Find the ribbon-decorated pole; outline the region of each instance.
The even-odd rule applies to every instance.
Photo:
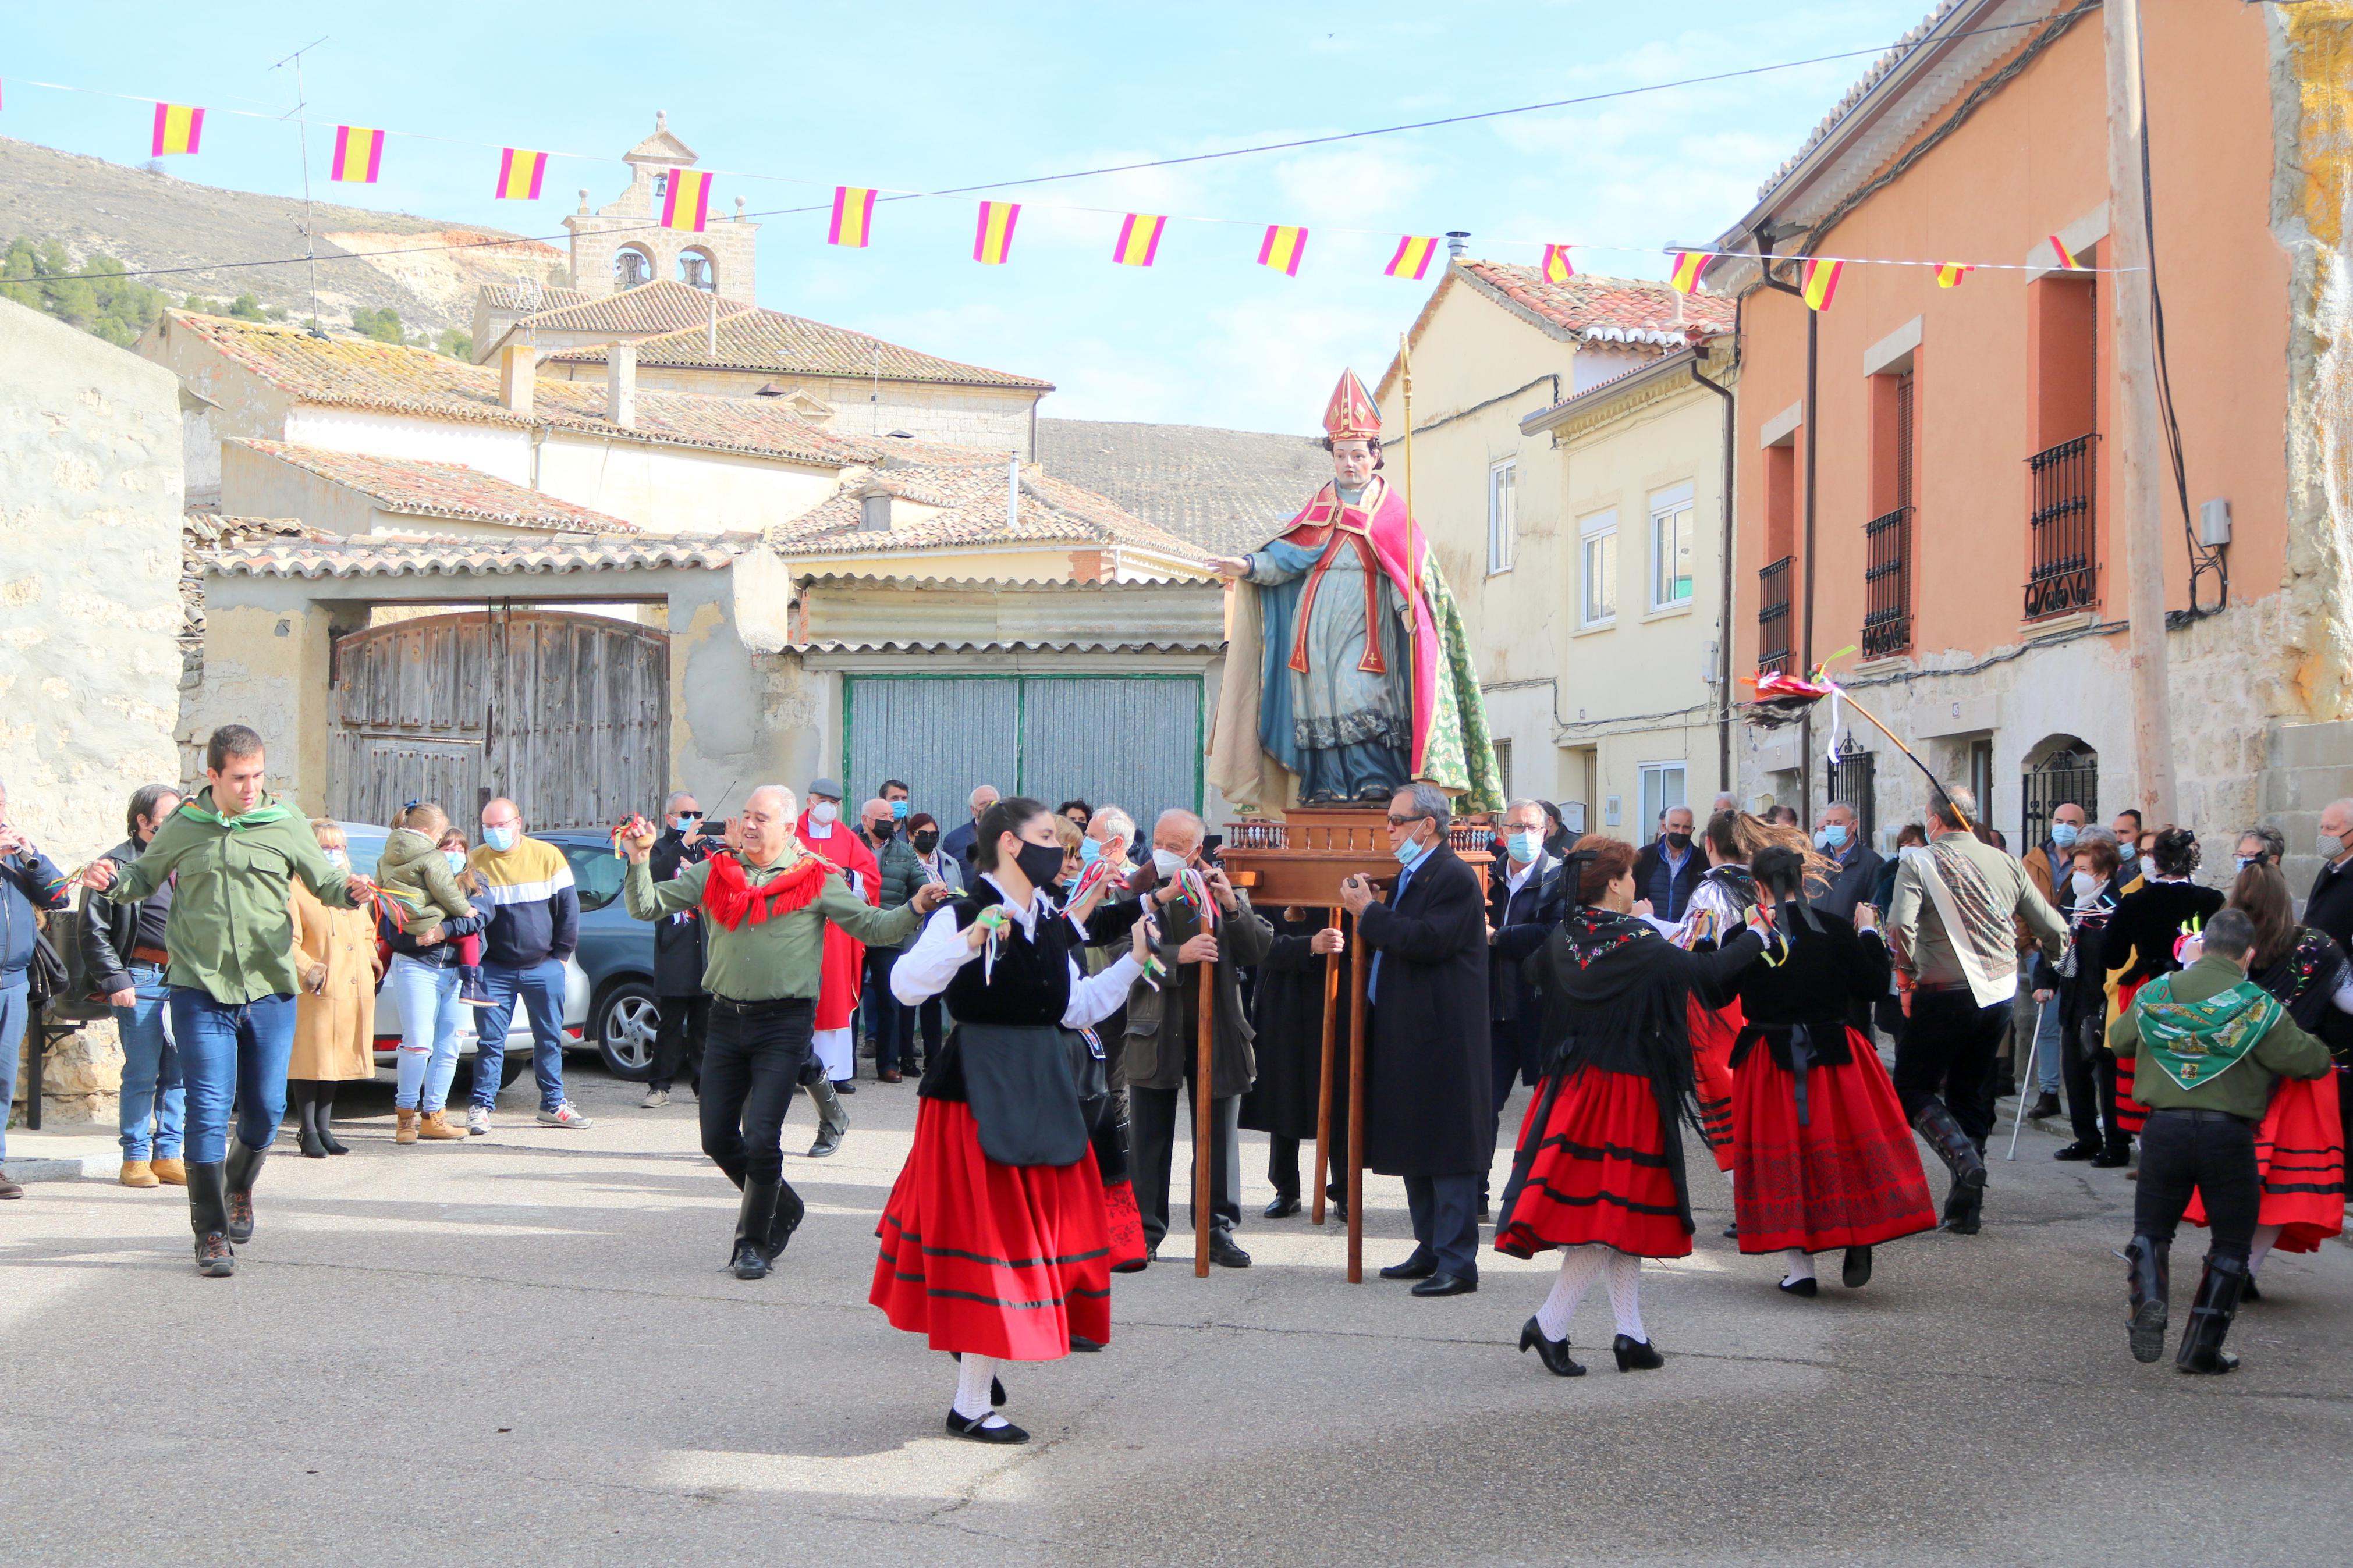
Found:
[[[1815,703],[1828,697],[1832,702],[1831,742],[1833,762],[1842,712],[1849,710],[1873,725],[1903,755],[1919,768],[1936,797],[1944,801],[1965,828],[1974,833],[1977,826],[1951,796],[1933,770],[1887,725],[1828,674],[1825,666],[1818,664],[1809,677],[1795,677],[1772,669],[1742,679],[1757,692],[1751,710],[1767,722],[1788,722],[1805,717]]]
[[[1419,547],[1414,509],[1413,464],[1413,430],[1409,347],[1407,334],[1399,333],[1398,361],[1403,426],[1403,483],[1407,513],[1407,549],[1409,596],[1405,621],[1409,634],[1417,620],[1412,606],[1419,602]]]

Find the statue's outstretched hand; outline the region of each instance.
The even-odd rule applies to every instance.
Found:
[[[1250,569],[1250,563],[1246,557],[1210,556],[1205,563],[1210,571],[1222,577],[1229,580],[1238,579],[1247,574]]]

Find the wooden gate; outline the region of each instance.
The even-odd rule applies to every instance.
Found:
[[[534,829],[602,827],[635,810],[653,813],[668,786],[669,638],[662,631],[596,616],[499,606],[399,621],[337,639],[333,664],[334,708],[329,776],[329,811],[339,818],[381,824],[410,798],[439,803],[472,837],[479,806],[495,795],[511,795]]]

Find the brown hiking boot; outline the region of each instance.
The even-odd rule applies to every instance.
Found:
[[[153,1170],[150,1162],[143,1160],[127,1160],[122,1163],[119,1179],[122,1186],[140,1189],[156,1188],[162,1184]]]
[[[396,1126],[395,1141],[396,1144],[413,1144],[418,1141],[419,1135],[418,1124],[419,1113],[415,1108],[396,1108]]]
[[[449,1125],[445,1110],[422,1114],[416,1127],[414,1137],[432,1141],[463,1141],[469,1136],[463,1128]]]
[[[187,1185],[187,1173],[185,1162],[178,1158],[156,1158],[151,1163],[151,1170],[162,1184],[184,1186]]]

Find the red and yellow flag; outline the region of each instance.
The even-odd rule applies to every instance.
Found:
[[[854,247],[865,247],[869,245],[872,215],[877,195],[873,188],[836,187],[827,240],[828,244]]]
[[[2084,266],[2056,234],[2047,237],[2047,242],[2054,253],[2058,269],[2079,269]]]
[[[1130,213],[1124,217],[1114,249],[1113,259],[1117,264],[1147,268],[1155,263],[1157,246],[1166,221],[1166,216]]]
[[[1271,225],[1266,229],[1257,258],[1258,263],[1295,278],[1303,256],[1308,232],[1305,227]]]
[[[1407,236],[1400,238],[1397,250],[1384,270],[1385,277],[1408,279],[1418,281],[1423,279],[1438,243],[1434,237]]]
[[[377,184],[385,134],[385,131],[344,125],[337,127],[330,178],[336,182]]]
[[[1837,289],[1843,265],[1843,261],[1833,259],[1810,259],[1804,263],[1801,274],[1801,292],[1806,304],[1816,312],[1825,311],[1830,308]]]
[[[1936,271],[1936,282],[1940,289],[1949,289],[1958,286],[1966,276],[1976,269],[1974,266],[1968,264],[1948,263],[1939,265]]]
[[[1020,207],[1018,204],[986,201],[979,205],[973,259],[983,264],[1001,265],[1008,259]]]
[[[681,168],[670,170],[660,221],[661,226],[670,229],[702,233],[707,225],[712,175],[708,173]]]
[[[1545,247],[1539,269],[1540,275],[1546,282],[1565,283],[1577,275],[1569,256],[1570,246],[1548,243]]]
[[[158,102],[154,109],[151,155],[158,157],[168,154],[196,153],[199,149],[205,112],[204,108]]]
[[[1676,253],[1670,281],[1672,288],[1680,293],[1688,295],[1695,290],[1705,265],[1712,254],[1689,251]]]
[[[502,150],[501,163],[493,198],[539,200],[549,153],[512,148]]]

